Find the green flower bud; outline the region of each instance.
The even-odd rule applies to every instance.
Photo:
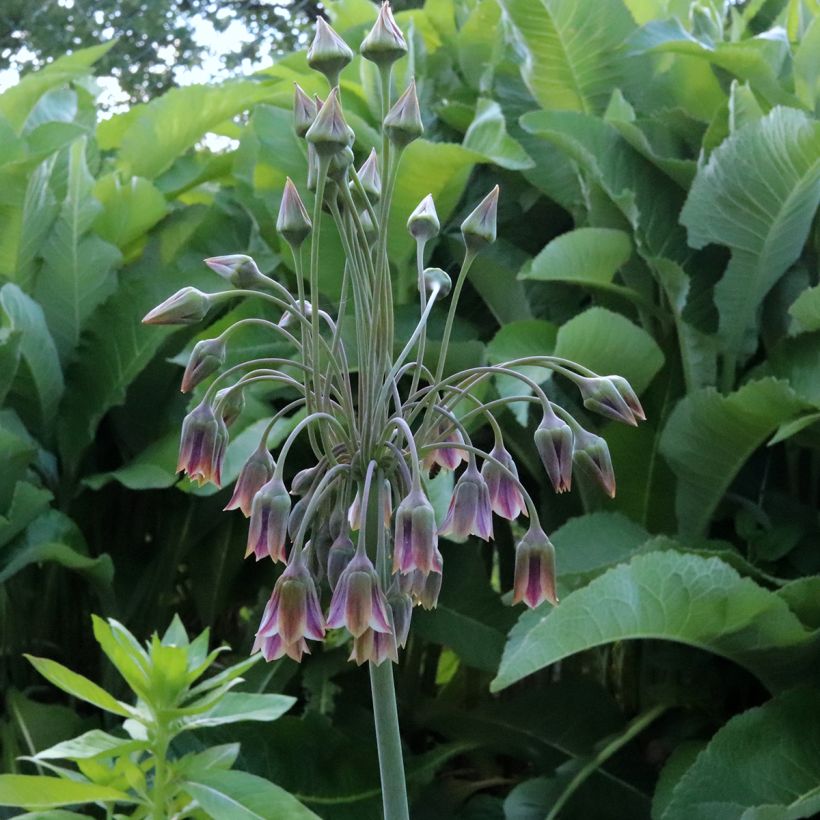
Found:
[[[431,293],[437,286],[438,290],[437,301],[443,299],[450,293],[452,286],[451,278],[443,269],[436,267],[429,267],[424,270],[422,275],[424,283],[425,290]]]
[[[254,260],[249,256],[242,254],[235,254],[204,259],[205,264],[218,274],[229,281],[235,287],[241,289],[253,289],[265,286],[270,283],[271,279],[260,272]]]
[[[495,241],[496,237],[497,207],[500,186],[496,185],[492,190],[466,218],[461,225],[462,235],[467,249],[472,252],[477,252],[487,245]]]
[[[357,174],[364,190],[367,194],[371,204],[375,204],[380,199],[382,187],[378,166],[378,157],[374,148],[373,148],[365,161],[359,169]]]
[[[298,83],[294,83],[294,124],[296,134],[300,137],[304,137],[319,111],[316,102],[309,97],[299,85]]]
[[[352,51],[343,40],[325,21],[322,17],[318,17],[316,23],[316,33],[307,54],[307,61],[309,66],[325,75],[331,87],[337,86],[339,75],[342,69],[350,63],[354,56]]]
[[[291,179],[287,176],[276,224],[277,230],[294,250],[300,247],[311,231],[312,223],[296,188]]]
[[[404,93],[399,98],[385,117],[383,125],[388,137],[393,144],[401,148],[405,147],[423,134],[424,128],[422,123],[416,89],[415,80],[411,80],[410,84]]]
[[[346,180],[348,175],[348,170],[353,163],[355,159],[352,149],[350,147],[346,147],[333,155],[328,168],[328,177],[340,184],[346,184]]]
[[[418,241],[425,242],[437,236],[440,230],[440,223],[437,214],[432,194],[425,196],[407,220],[407,228],[410,234]]]
[[[319,111],[313,123],[306,133],[306,138],[315,148],[319,156],[330,157],[337,152],[352,145],[355,138],[353,131],[347,124],[344,118],[339,98],[338,88],[334,87]]]
[[[211,305],[211,296],[193,287],[184,287],[149,312],[141,321],[145,324],[172,325],[188,325],[201,321],[207,313]]]
[[[362,56],[382,67],[388,67],[407,53],[408,47],[405,39],[392,14],[389,2],[384,2],[380,9],[376,22],[360,46],[360,52]]]

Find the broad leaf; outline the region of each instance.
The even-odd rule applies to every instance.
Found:
[[[0,583],[10,578],[25,567],[34,564],[50,562],[84,575],[101,590],[109,589],[114,573],[114,568],[110,556],[104,555],[93,557],[81,553],[67,544],[56,542],[26,543],[12,553],[8,562],[0,566]]]
[[[116,789],[92,783],[76,782],[62,778],[4,774],[0,778],[0,805],[41,809],[45,809],[60,806],[93,802],[134,802],[129,795]]]
[[[91,759],[99,757],[124,754],[139,749],[145,748],[147,744],[142,741],[113,736],[103,731],[95,729],[75,738],[57,744],[36,754],[33,759],[39,760],[54,759],[77,760]]]
[[[166,214],[168,207],[164,196],[149,180],[139,177],[122,180],[118,174],[109,174],[98,180],[94,188],[94,196],[103,207],[94,222],[94,229],[103,239],[122,249],[149,231]]]
[[[507,133],[504,115],[498,103],[486,98],[479,98],[474,118],[465,135],[463,143],[464,147],[481,154],[500,167],[512,170],[522,170],[533,166],[533,162],[521,146]]]
[[[820,330],[820,284],[803,291],[787,310],[792,317],[791,333],[800,333]]]
[[[186,728],[210,727],[245,721],[272,721],[278,719],[294,705],[295,699],[289,696],[273,694],[239,693],[231,692],[223,696],[216,705],[204,713],[195,715],[183,721]]]

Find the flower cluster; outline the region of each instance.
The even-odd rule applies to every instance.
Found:
[[[438,537],[493,539],[493,515],[512,521],[526,515],[526,529],[516,548],[513,600],[533,607],[556,600],[554,552],[492,412],[506,400],[479,401],[475,390],[498,374],[521,380],[543,415],[533,440],[555,492],[569,491],[574,469],[585,471],[613,496],[616,484],[606,442],[549,399],[540,385],[520,371],[529,366],[546,368],[576,385],[586,408],[634,426],[644,416],[639,400],[624,378],[598,375],[573,362],[545,354],[445,375],[445,362],[459,296],[473,260],[495,237],[499,189],[494,187],[460,225],[466,254],[454,282],[441,268],[424,267],[426,245],[439,234],[440,224],[432,196],[425,197],[408,217],[407,229],[417,244],[418,323],[402,350],[394,356],[393,288],[387,254],[387,226],[402,153],[424,130],[414,82],[394,101],[390,100],[391,67],[408,49],[386,2],[359,52],[377,66],[381,82],[382,146],[356,167],[356,137],[344,118],[338,76],[355,54],[321,18],[308,54],[308,63],[328,78],[327,98],[311,97],[295,86],[294,129],[305,142],[312,217],[290,178],[284,188],[276,228],[293,253],[296,293],[260,271],[250,256],[232,255],[204,260],[233,287],[213,294],[185,287],[149,313],[143,321],[156,324],[190,324],[200,321],[215,306],[237,296],[262,300],[280,312],[279,320],[245,319],[195,346],[181,384],[185,393],[218,372],[184,422],[178,468],[197,481],[219,484],[230,425],[242,411],[244,389],[261,381],[289,386],[299,397],[279,410],[242,469],[226,509],[239,509],[250,521],[246,555],[285,564],[260,623],[255,646],[268,660],[287,655],[297,660],[330,629],[345,628],[352,638],[352,661],[393,662],[407,638],[413,606],[436,607],[444,568]],[[322,304],[319,249],[322,209],[331,215],[346,255],[342,294],[334,317]],[[291,345],[291,357],[253,359],[223,370],[231,335],[250,321]],[[459,471],[445,518],[439,524],[425,489],[430,470]],[[287,486],[285,468],[292,445],[304,432],[315,455],[315,466],[297,473]],[[428,320],[436,302],[450,298],[437,357],[426,356]],[[268,448],[269,431],[278,419],[299,409],[305,412],[274,458]],[[352,323],[358,350],[358,372],[352,376],[343,328]],[[469,433],[488,422],[495,442],[487,453],[474,444]],[[302,248],[309,239],[309,262],[305,270]]]

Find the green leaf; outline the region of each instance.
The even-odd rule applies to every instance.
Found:
[[[820,713],[820,694],[814,689],[798,689],[780,695],[760,707],[751,709],[733,718],[714,735],[706,748],[680,778],[661,820],[795,820],[816,816],[820,808],[820,722],[809,718]]]
[[[802,112],[786,108],[776,108],[761,120],[739,129],[711,154],[708,162],[699,169],[681,216],[681,222],[687,228],[689,244],[696,249],[712,243],[728,246],[732,253],[731,261],[715,290],[715,302],[720,315],[720,332],[729,351],[736,354],[744,349],[744,336],[756,327],[758,310],[765,296],[799,255],[805,242],[820,195],[820,125]]]
[[[810,22],[794,55],[794,74],[795,92],[797,96],[809,111],[816,111],[817,102],[820,95],[820,17],[815,16]]]
[[[80,760],[124,754],[144,748],[148,745],[142,741],[113,736],[103,731],[95,729],[73,739],[61,742],[34,755],[35,760],[50,759]]]
[[[771,688],[779,688],[801,674],[804,665],[816,662],[817,646],[806,629],[776,594],[765,590],[718,559],[667,551],[636,556],[629,564],[617,566],[566,597],[557,608],[542,607],[524,614],[511,632],[498,673],[491,687],[496,692],[547,666],[573,654],[611,642],[634,639],[657,639],[681,642],[725,656],[745,667]],[[798,657],[799,651],[806,651],[806,657]],[[782,660],[772,660],[778,651]]]
[[[14,552],[10,559],[0,570],[0,583],[4,582],[25,567],[36,563],[51,562],[84,575],[100,589],[110,588],[114,572],[113,563],[109,555],[91,557],[83,554],[67,544],[56,542],[47,542],[43,543],[29,543]]]
[[[50,811],[27,813],[13,816],[12,820],[89,820],[89,815],[81,814],[65,810],[55,809]]]
[[[53,684],[70,695],[94,705],[106,711],[125,717],[134,717],[134,710],[116,699],[96,684],[55,661],[26,654],[25,657],[30,661],[37,671]]]
[[[813,629],[820,629],[820,575],[801,577],[783,586],[776,593],[784,599],[791,609],[805,625]]]
[[[522,73],[532,94],[543,108],[571,110],[595,113],[603,111],[613,87],[624,87],[630,68],[623,49],[623,42],[636,28],[622,0],[499,0],[526,52]]]
[[[667,760],[659,776],[652,800],[652,820],[661,820],[672,798],[673,791],[679,779],[691,766],[706,744],[701,741],[685,741],[676,747]]]
[[[92,613],[93,632],[97,643],[131,689],[143,700],[148,700],[150,664],[148,656],[140,644],[128,630],[114,619],[105,620]]]
[[[162,193],[147,179],[140,177],[132,177],[124,182],[119,175],[112,173],[100,178],[94,186],[94,197],[103,206],[93,223],[94,230],[105,240],[122,249],[146,233],[165,216],[168,206]]]
[[[638,394],[643,392],[664,365],[664,354],[651,336],[645,331],[621,315],[596,306],[576,316],[559,329],[554,354],[577,362],[602,375],[618,374],[626,378]]]
[[[507,133],[506,124],[502,110],[497,102],[483,97],[478,100],[475,116],[464,137],[463,146],[482,155],[500,167],[515,171],[533,167],[534,163],[523,148]]]
[[[212,771],[189,779],[181,785],[195,799],[206,813],[215,820],[263,820],[274,817],[278,820],[318,820],[318,816],[297,801],[293,796],[274,784],[258,776],[238,771]]]
[[[792,317],[791,333],[796,334],[820,330],[820,284],[803,291],[787,310]]]
[[[134,803],[133,799],[126,793],[109,787],[91,783],[77,782],[54,777],[2,774],[0,778],[0,805],[22,807],[33,809],[45,809],[60,806],[93,802],[117,802]]]
[[[36,260],[48,238],[59,209],[50,183],[57,156],[53,155],[48,157],[30,173],[20,213],[19,240],[17,247],[14,280],[25,290],[30,291],[37,271]]]
[[[183,719],[184,726],[188,729],[217,726],[245,721],[272,721],[278,719],[294,705],[296,698],[275,694],[239,693],[231,692],[223,696],[217,704],[204,713]]]
[[[187,755],[174,763],[174,769],[178,776],[193,776],[214,769],[230,769],[235,763],[240,751],[240,743],[231,743],[211,747],[195,754]]]
[[[764,379],[746,384],[737,391],[725,396],[710,388],[695,391],[682,399],[672,412],[661,435],[660,449],[677,477],[676,508],[679,525],[682,532],[695,535],[704,533],[718,504],[739,470],[750,456],[778,426],[807,408],[797,397],[787,383],[773,379]]]

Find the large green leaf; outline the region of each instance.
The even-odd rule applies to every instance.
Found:
[[[44,265],[38,277],[36,295],[43,309],[62,360],[70,358],[79,343],[81,330],[90,315],[114,290],[116,282],[111,269],[120,259],[119,251],[115,247],[89,231],[102,206],[93,196],[94,181],[86,162],[86,140],[80,139],[73,143],[68,153],[68,174],[66,195],[51,233],[42,250]]]
[[[820,645],[778,596],[743,577],[719,559],[667,551],[637,556],[628,564],[615,567],[582,588],[568,595],[557,608],[541,607],[522,616],[510,635],[493,689],[501,690],[538,670],[578,652],[615,641],[634,639],[660,639],[685,643],[728,657],[751,671],[772,689],[783,688],[816,662]]]
[[[168,206],[163,195],[149,180],[139,177],[123,180],[116,174],[109,174],[98,180],[94,188],[94,197],[102,204],[102,209],[94,221],[94,230],[105,240],[122,249],[146,233],[166,214]]]
[[[73,739],[61,742],[37,753],[33,758],[39,760],[54,759],[75,760],[92,759],[97,757],[123,754],[128,752],[146,747],[146,742],[129,738],[117,737],[100,730],[95,729]]]
[[[486,98],[480,98],[477,104],[475,116],[465,135],[463,143],[464,147],[482,154],[497,165],[510,170],[522,170],[533,166],[533,162],[521,146],[507,133],[504,115],[498,103]]]
[[[28,543],[15,550],[10,557],[7,563],[0,564],[0,583],[8,579],[27,566],[46,562],[55,563],[65,568],[84,575],[99,588],[104,589],[110,586],[114,572],[112,560],[107,554],[93,557],[81,553],[67,544],[56,542],[44,542],[42,543]]]
[[[531,92],[542,107],[597,113],[603,110],[613,88],[623,86],[631,67],[624,53],[623,44],[635,29],[634,22],[621,0],[501,0],[501,5],[509,17],[526,53],[523,69],[524,78]]]
[[[85,782],[77,782],[62,778],[4,774],[0,776],[0,805],[38,809],[45,809],[60,806],[102,801],[107,802],[123,802],[130,803],[134,801],[129,795],[111,787]]]
[[[672,412],[662,433],[660,445],[662,453],[677,476],[676,508],[681,532],[698,535],[704,532],[718,504],[737,473],[752,453],[779,425],[795,416],[803,409],[807,409],[787,383],[772,378],[748,383],[737,391],[725,397],[712,388],[695,391],[682,399]]]
[[[791,329],[793,333],[799,333],[820,330],[820,284],[803,291],[787,310],[792,317],[792,325]]]
[[[729,247],[733,255],[723,277],[715,289],[715,300],[720,316],[720,332],[729,351],[736,354],[744,348],[745,335],[755,328],[758,310],[765,295],[800,254],[820,198],[820,124],[802,112],[786,108],[776,108],[767,116],[738,130],[711,154],[708,162],[699,169],[681,216],[691,246],[697,248],[713,243]]]
[[[800,689],[784,693],[763,705],[736,716],[721,728],[682,776],[672,791],[671,799],[658,820],[796,820],[814,817],[820,812],[820,722],[812,718],[820,713],[820,693],[815,689]]]
[[[215,820],[267,820],[274,817],[278,820],[318,820],[317,816],[290,794],[274,784],[258,776],[238,771],[210,771],[190,778],[182,786],[199,804],[206,813]]]

